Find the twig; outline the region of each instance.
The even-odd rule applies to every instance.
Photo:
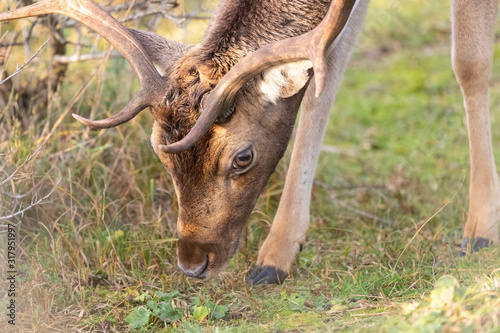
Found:
[[[409,246],[412,242],[417,236],[420,232],[427,224],[427,223],[440,213],[455,197],[458,194],[462,187],[464,183],[465,179],[465,173],[464,173],[462,181],[459,187],[450,199],[447,200],[444,205],[435,212],[432,216],[428,218],[416,232],[400,253],[396,261],[396,263],[393,267],[392,272],[394,275],[394,272],[402,256],[406,251]]]
[[[194,14],[190,15],[191,14],[181,15],[171,15],[167,13],[164,9],[149,10],[151,11],[142,12],[142,11],[131,15],[121,20],[121,22],[125,23],[131,21],[138,20],[144,17],[156,15],[161,14],[165,18],[170,19],[178,25],[182,23],[183,21],[188,20],[207,20],[211,19],[211,16],[202,16]]]
[[[16,75],[24,69],[40,52],[43,47],[50,41],[50,37],[33,55],[31,58],[20,67],[17,66],[17,68],[15,72],[0,82],[0,86],[1,85],[11,78]]]
[[[344,208],[365,217],[384,223],[386,223],[390,222],[389,220],[381,218],[372,214],[350,206],[337,199],[334,194],[330,194],[330,200],[331,200],[339,205]]]
[[[2,68],[0,70],[0,76],[3,71],[3,63],[7,52],[8,51],[0,50],[0,63],[2,66]],[[2,42],[6,35],[7,35],[8,31],[7,30],[0,38],[0,42]],[[1,43],[0,46],[1,48]]]
[[[0,193],[3,195],[5,195],[13,199],[21,199],[27,196],[28,195],[26,194],[31,192],[32,191],[28,191],[27,193],[23,194],[14,194],[8,193],[4,191],[0,188]]]
[[[0,186],[2,186],[13,178],[16,173],[28,162],[35,157],[36,154],[44,147],[52,133],[53,132],[51,132],[40,145],[36,148],[34,152],[29,155],[11,174],[11,175],[1,182],[0,181]]]
[[[206,10],[194,11],[186,14],[180,15],[171,15],[166,12],[172,8],[166,8],[156,8],[138,12],[127,16],[124,18],[120,19],[120,22],[125,23],[143,18],[148,16],[161,15],[165,18],[171,20],[178,25],[187,20],[207,20],[211,19],[211,15],[201,15],[199,14],[206,13],[210,14],[212,12]],[[81,25],[81,23],[75,20],[71,19],[67,19],[62,23],[65,28],[73,28]]]
[[[398,312],[391,311],[390,312],[386,312],[372,313],[352,314],[350,315],[353,317],[369,317],[380,316],[385,315],[383,316],[395,314]]]
[[[22,214],[28,210],[32,208],[37,205],[42,204],[44,200],[51,196],[58,186],[62,178],[59,178],[59,179],[55,185],[50,191],[50,192],[36,202],[32,202],[29,206],[17,212],[7,216],[0,216],[0,220],[5,220],[16,216]],[[5,227],[4,225],[0,225],[0,227]]]
[[[106,7],[106,12],[107,10],[110,14],[111,13],[132,9],[143,8],[145,8],[149,5],[147,1],[142,1],[144,2],[138,2],[131,4],[130,3],[120,4],[113,6]]]
[[[146,11],[141,11],[130,15],[120,20],[122,23],[126,23],[130,21],[138,20],[144,17],[156,15],[160,14],[165,15],[165,9],[161,8],[157,8],[159,9],[154,9]]]
[[[107,53],[97,53],[91,54],[93,53],[85,54],[78,54],[78,53],[71,56],[61,55],[55,55],[54,58],[55,61],[62,64],[67,64],[80,61],[93,60],[108,57]],[[109,56],[111,58],[123,58],[122,54],[116,53],[111,53]]]
[[[324,189],[328,191],[349,190],[360,190],[358,191],[365,190],[387,189],[387,185],[364,185],[360,186],[356,185],[348,186],[332,186],[318,180],[314,180],[314,184],[318,185]]]
[[[377,216],[361,210],[357,208],[349,206],[337,198],[335,194],[331,193],[334,188],[329,186],[324,183],[319,181],[315,181],[315,185],[316,184],[324,188],[328,193],[331,200],[339,205],[344,208],[351,211],[368,218],[384,223],[390,223],[390,220],[381,218]],[[372,185],[374,186],[365,186],[359,189],[368,189],[383,188],[383,186]],[[350,189],[356,189],[356,187],[351,187]]]
[[[14,42],[16,43],[0,44],[0,48],[5,48],[11,46],[22,46],[25,44],[21,42]]]

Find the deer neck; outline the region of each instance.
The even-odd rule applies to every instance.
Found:
[[[311,30],[319,24],[328,10],[329,1],[317,0],[291,0],[287,1],[277,0],[224,0],[219,4],[202,41],[193,51],[196,61],[202,67],[211,68],[211,72],[207,73],[210,78],[219,79],[226,73],[242,58],[261,47],[279,40],[303,34]]]

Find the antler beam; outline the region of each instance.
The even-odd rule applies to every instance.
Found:
[[[196,143],[208,130],[215,120],[223,111],[232,106],[236,93],[252,78],[270,68],[282,64],[306,60],[311,60],[313,65],[316,87],[316,97],[319,97],[325,86],[327,70],[326,59],[329,48],[340,36],[348,21],[350,16],[359,0],[333,0],[325,17],[317,27],[309,32],[300,36],[286,39],[270,44],[251,53],[236,64],[221,80],[208,97],[200,116],[192,130],[180,141],[167,145],[160,145],[162,151],[168,153],[177,153],[193,147]]]
[[[76,119],[89,127],[98,129],[114,127],[128,121],[134,117],[141,111],[146,108],[163,102],[163,96],[168,84],[166,79],[159,74],[141,46],[124,26],[91,0],[44,0],[28,6],[0,14],[0,21],[10,20],[53,13],[63,14],[84,24],[95,31],[109,42],[127,59],[138,76],[141,83],[141,90],[120,112],[107,119],[95,121],[89,120],[74,114],[73,115]]]

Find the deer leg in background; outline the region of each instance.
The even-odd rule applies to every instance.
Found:
[[[499,182],[492,151],[488,88],[493,56],[494,33],[497,16],[498,0],[485,0],[481,1],[467,0],[454,0],[452,11],[452,58],[453,68],[463,93],[466,112],[470,151],[470,181],[469,208],[467,220],[465,227],[462,248],[466,250],[470,242],[474,252],[492,243],[498,242],[498,212],[500,201]]]
[[[246,280],[254,284],[275,283],[281,283],[286,278],[297,253],[304,240],[308,228],[310,216],[309,211],[312,185],[330,110],[341,81],[342,76],[352,52],[353,47],[361,30],[369,1],[362,1],[355,10],[339,42],[335,47],[330,58],[330,70],[328,82],[322,95],[318,98],[314,97],[315,89],[314,80],[312,80],[302,103],[299,125],[297,131],[289,170],[287,174],[285,186],[276,215],[269,234],[259,252],[257,266]]]

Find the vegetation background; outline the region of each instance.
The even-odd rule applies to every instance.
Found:
[[[459,258],[458,249],[468,204],[468,145],[461,94],[450,65],[449,0],[372,0],[364,31],[357,46],[332,113],[313,189],[312,220],[304,250],[299,254],[291,276],[282,285],[256,288],[245,284],[245,279],[255,264],[258,250],[270,227],[283,187],[290,154],[286,155],[271,178],[246,227],[241,248],[222,277],[205,282],[188,278],[177,271],[175,226],[177,205],[171,181],[148,144],[152,118],[147,111],[121,127],[104,131],[90,131],[75,121],[69,113],[101,119],[124,106],[138,89],[138,82],[125,60],[116,56],[107,43],[69,20],[63,24],[59,16],[14,21],[0,25],[0,73],[4,78],[26,62],[50,36],[52,41],[23,70],[0,87],[0,303],[0,327],[10,330],[6,317],[6,223],[18,226],[16,329],[22,332],[127,332],[131,331],[242,332],[370,331],[379,332],[500,332],[500,250],[495,247]],[[144,28],[180,42],[195,43],[201,39],[217,1],[179,1],[174,9],[169,1],[102,2],[130,27]],[[492,123],[494,146],[498,161],[500,85],[497,62],[491,82]],[[74,62],[71,56],[80,52],[98,59]],[[0,12],[16,6],[16,1],[0,0]],[[160,14],[147,13],[155,5]]]

